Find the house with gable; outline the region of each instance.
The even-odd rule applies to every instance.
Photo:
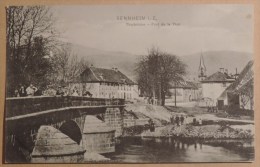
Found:
[[[201,93],[200,84],[195,82],[188,81],[184,81],[176,84],[175,83],[171,83],[169,91],[171,96],[171,98],[170,100],[175,100],[175,93],[176,95],[176,101],[179,102],[187,102],[194,101],[198,100],[201,96]],[[168,103],[169,101],[169,99],[167,99]],[[176,90],[176,94],[175,92]]]
[[[79,95],[83,95],[83,93],[87,91],[91,94],[92,94],[92,97],[99,98],[120,98],[129,100],[133,99],[138,98],[139,94],[139,92],[137,84],[130,79],[124,74],[116,68],[108,69],[91,66],[92,67],[89,67],[81,73],[80,77],[76,79],[73,83],[70,84],[70,87],[72,87],[78,90],[79,94]]]
[[[223,68],[220,68],[220,70],[205,78],[205,79],[201,81],[202,93],[202,97],[204,98],[208,98],[210,99],[216,104],[218,97],[224,92],[226,88],[234,82],[235,82],[235,77],[232,75],[228,74],[228,71]]]

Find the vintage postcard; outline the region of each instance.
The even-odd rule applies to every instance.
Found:
[[[32,163],[48,164],[85,163],[119,164],[146,163],[198,163],[246,162],[251,163],[255,161],[255,140],[254,65],[254,4],[170,4],[135,4],[48,5],[5,5],[6,65],[6,78],[3,143],[3,164]]]

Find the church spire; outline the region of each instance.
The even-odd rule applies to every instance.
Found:
[[[205,79],[206,75],[206,66],[205,65],[203,55],[201,50],[200,62],[199,67],[199,72],[198,70],[199,75],[198,76],[200,81],[204,79]]]

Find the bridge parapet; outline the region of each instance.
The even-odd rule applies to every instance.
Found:
[[[24,97],[6,98],[5,109],[6,118],[12,117],[20,115],[24,115],[43,111],[47,110],[63,108],[67,107],[80,106],[113,106],[117,105],[119,106],[124,105],[124,99],[116,99],[94,98],[78,96],[36,96],[34,97]]]

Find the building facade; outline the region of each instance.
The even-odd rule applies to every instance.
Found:
[[[111,69],[97,68],[92,66],[83,71],[83,72],[77,80],[70,84],[71,89],[75,89],[77,90],[79,95],[84,95],[85,92],[89,92],[92,96],[92,97],[99,98],[118,98],[127,99],[129,100],[138,98],[139,94],[139,92],[137,84],[135,83],[125,75],[116,68]]]
[[[227,73],[223,68],[220,68],[220,70],[201,81],[202,91],[202,97],[205,98],[209,98],[215,102],[216,102],[219,96],[224,92],[227,87],[235,81],[235,78]]]
[[[201,91],[199,87],[200,87],[199,83],[189,82],[191,81],[184,81],[186,82],[179,83],[175,85],[176,84],[172,84],[171,89],[170,87],[169,91],[171,95],[171,98],[174,102],[175,98],[175,90],[176,92],[176,101],[179,102],[187,102],[194,101],[198,100],[201,96]]]
[[[239,107],[243,109],[249,110],[253,110],[254,108],[254,98],[253,100],[254,94],[253,95],[254,91],[254,78],[253,65],[253,61],[250,61],[241,72],[237,77],[236,81],[233,83],[219,96],[218,101],[218,102],[223,104],[224,105],[235,106]]]

